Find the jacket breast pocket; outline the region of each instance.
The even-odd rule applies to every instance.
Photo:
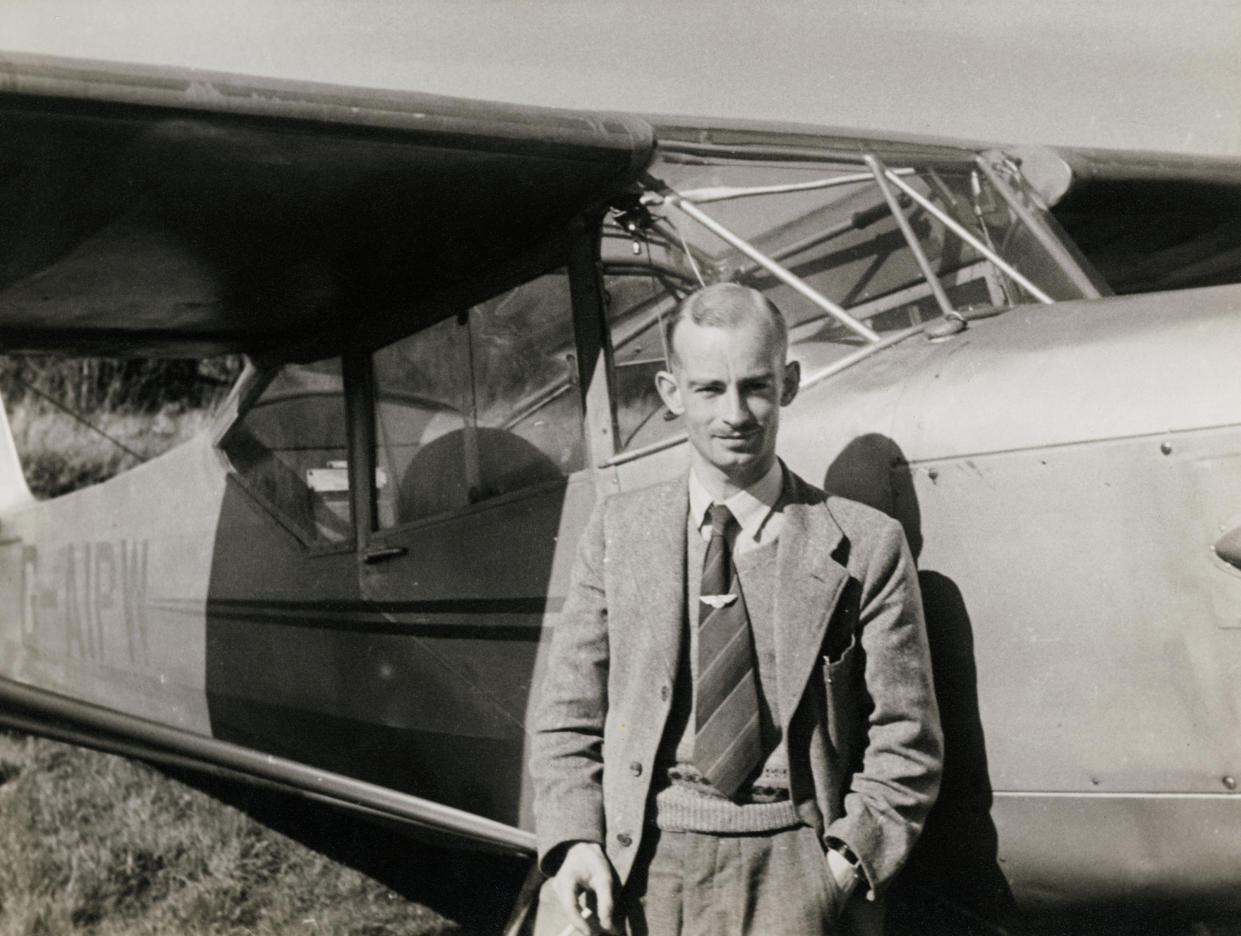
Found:
[[[850,579],[844,586],[837,600],[828,623],[821,648],[826,664],[833,667],[837,664],[843,662],[856,648],[859,636],[860,600],[860,587],[855,579]]]
[[[851,633],[849,641],[844,647],[837,652],[829,652],[823,655],[823,669],[825,680],[829,686],[834,684],[837,680],[847,678],[855,664],[858,653],[858,639],[856,633]]]
[[[839,657],[834,659],[825,653],[822,660],[822,669],[825,693],[828,738],[839,766],[846,770],[851,769],[859,749],[859,736],[865,732],[865,725],[862,717],[865,688],[862,676],[863,652],[856,634]]]
[[[822,676],[826,699],[828,736],[831,745],[841,767],[852,762],[858,747],[859,730],[864,733],[865,725],[861,723],[865,695],[864,662],[865,652],[861,645],[860,608],[861,585],[854,579],[849,579],[839,596],[822,645]]]

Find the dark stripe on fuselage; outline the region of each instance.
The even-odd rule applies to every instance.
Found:
[[[230,599],[212,598],[209,603],[211,607],[258,606],[268,610],[346,612],[362,612],[371,611],[401,613],[474,614],[531,614],[558,613],[563,605],[563,599],[539,596],[510,598],[473,598],[430,600],[342,601],[333,599],[310,601]]]
[[[208,617],[223,620],[245,621],[261,624],[320,629],[333,629],[359,633],[393,634],[433,638],[514,641],[538,641],[542,630],[542,621],[495,623],[483,620],[435,621],[394,621],[379,616],[385,614],[482,615],[539,615],[558,612],[563,603],[562,599],[519,598],[515,599],[474,599],[431,601],[392,601],[373,603],[354,601],[259,601],[239,599],[211,599],[208,604]]]
[[[256,624],[324,630],[337,630],[350,632],[447,639],[510,641],[539,641],[542,628],[540,622],[524,625],[461,622],[455,623],[398,622],[384,620],[354,620],[338,617],[303,617],[290,614],[266,614],[259,610],[213,610],[208,615],[215,620],[241,621]]]

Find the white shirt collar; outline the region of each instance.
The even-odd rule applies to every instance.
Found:
[[[772,468],[753,485],[736,493],[723,502],[737,520],[740,527],[739,537],[746,537],[755,542],[760,542],[764,527],[779,503],[783,489],[783,467],[778,458]],[[691,467],[688,480],[690,516],[696,528],[702,530],[706,521],[706,512],[714,501]]]

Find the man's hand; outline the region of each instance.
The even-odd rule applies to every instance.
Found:
[[[830,846],[826,851],[826,868],[831,887],[834,906],[833,914],[835,919],[839,920],[860,881],[857,869],[845,856]]]
[[[586,936],[601,931],[611,933],[614,896],[614,874],[609,860],[599,844],[592,842],[578,842],[569,847],[561,865],[553,880],[553,889],[577,931]],[[582,912],[589,909],[593,915]]]

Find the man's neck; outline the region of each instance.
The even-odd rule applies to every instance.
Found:
[[[761,543],[778,537],[782,525],[778,508],[785,482],[782,468],[777,460],[765,476],[752,485],[722,501],[715,500],[699,479],[696,470],[690,469],[688,481],[689,517],[691,525],[709,539],[709,525],[704,529],[707,519],[707,511],[713,502],[728,508],[741,528],[734,545],[740,553]]]

